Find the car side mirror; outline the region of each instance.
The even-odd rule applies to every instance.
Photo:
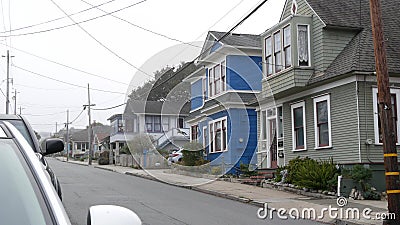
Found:
[[[61,139],[55,138],[51,138],[44,140],[41,144],[42,153],[43,155],[47,155],[60,152],[64,150],[64,143]]]
[[[137,215],[137,214],[130,210],[126,208],[120,206],[110,205],[97,205],[89,208],[87,219],[87,225],[141,225],[142,223],[141,219]]]

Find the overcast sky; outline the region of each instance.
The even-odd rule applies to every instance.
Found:
[[[86,86],[90,82],[90,87],[98,90],[90,90],[91,102],[97,105],[93,108],[106,108],[121,104],[125,101],[129,84],[134,87],[151,78],[154,71],[166,65],[175,65],[182,61],[190,61],[198,54],[199,48],[190,45],[200,46],[205,39],[208,30],[227,31],[261,2],[256,0],[204,0],[200,1],[186,0],[66,0],[1,0],[0,35],[0,53],[5,56],[8,49],[13,57],[11,61],[10,76],[13,82],[10,86],[10,113],[14,113],[14,101],[12,97],[17,89],[17,114],[21,110],[37,131],[55,132],[57,122],[59,130],[66,121],[66,111],[70,110],[70,120],[75,119],[88,101]],[[259,34],[278,22],[285,0],[270,0],[234,32],[243,33]],[[5,114],[6,74],[6,57],[0,58],[0,112]],[[123,112],[123,106],[112,110],[92,111],[92,119],[108,125],[107,119],[112,115]],[[71,126],[77,128],[83,128],[89,123],[86,110],[74,122]],[[64,14],[76,14],[67,18]],[[190,41],[191,45],[183,44]],[[102,5],[97,8],[91,6]]]

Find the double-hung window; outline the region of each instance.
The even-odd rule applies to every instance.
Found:
[[[265,41],[265,49],[266,59],[265,57],[266,63],[266,72],[267,76],[272,75],[273,73],[273,68],[272,51],[272,37],[268,37]]]
[[[285,69],[290,67],[292,66],[291,53],[291,29],[290,24],[283,29],[283,45],[284,59],[284,63]]]
[[[209,130],[210,134],[209,136],[210,142],[209,147],[210,145],[210,153],[220,152],[228,150],[227,149],[227,122],[226,118],[225,118],[209,122]]]
[[[282,50],[281,41],[281,34],[279,30],[278,32],[274,34],[274,50],[275,68],[275,73],[280,72],[282,69],[282,55],[281,48]]]
[[[145,118],[146,128],[147,132],[161,132],[161,116],[154,116],[146,115]]]
[[[199,130],[197,129],[199,129],[198,125],[195,125],[191,126],[191,141],[196,142],[197,142],[198,138]]]
[[[209,71],[209,76],[208,81],[209,79],[209,85],[208,89],[209,93],[209,97],[213,96],[215,94],[214,89],[214,77],[213,68],[210,68]]]
[[[399,136],[400,132],[399,131],[399,120],[398,122],[400,107],[399,109],[400,103],[400,89],[390,89],[391,99],[391,105],[390,107],[392,111],[392,120],[394,131],[394,135],[396,139],[396,143],[399,144],[400,137]],[[378,92],[377,88],[373,88],[373,104],[374,120],[375,140],[375,144],[379,144],[382,143],[382,135],[380,119],[379,108],[378,96]]]
[[[297,27],[298,31],[298,35],[297,33],[298,39],[298,60],[299,66],[309,66],[309,56],[310,58],[309,51],[309,30],[308,32],[309,26],[307,25],[298,25]]]
[[[305,121],[306,123],[305,116],[305,102],[302,102],[291,105],[292,128],[293,149],[294,150],[306,150],[306,126]]]
[[[225,91],[226,91],[226,65],[225,61],[220,62],[222,63],[216,65],[213,67],[208,69],[209,73],[208,79],[209,79],[208,86],[209,92],[208,90],[209,96],[210,97],[219,94]]]
[[[331,129],[330,106],[330,95],[325,95],[323,96],[314,98],[313,100],[314,104],[314,118],[315,140],[315,147],[318,148],[323,148],[330,147],[332,146],[331,133]]]

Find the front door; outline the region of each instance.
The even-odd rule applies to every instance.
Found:
[[[269,151],[268,151],[270,158],[269,156],[270,162],[270,168],[277,168],[277,156],[276,137],[276,117],[268,119],[268,146],[267,146]]]

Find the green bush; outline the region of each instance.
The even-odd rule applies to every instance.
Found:
[[[120,147],[119,154],[131,154],[130,150],[129,149],[128,145],[124,145],[121,149]]]
[[[102,154],[101,152],[98,160],[98,164],[101,165],[108,165],[109,163],[109,155],[110,151],[108,150],[103,151]]]
[[[240,174],[246,177],[250,177],[251,176],[257,175],[257,172],[255,171],[250,171],[249,168],[249,164],[246,164],[240,163]]]
[[[290,161],[289,160],[288,170],[288,174],[287,181],[292,184],[316,190],[333,190],[337,184],[333,179],[337,178],[338,171],[332,159],[324,161],[317,161],[313,159],[307,158],[300,159],[299,157]]]
[[[202,158],[203,160],[203,155],[204,151],[203,147],[200,143],[194,142],[192,142],[187,144],[183,147],[184,149],[182,152],[182,164],[186,166],[198,166],[195,164],[201,163]]]

